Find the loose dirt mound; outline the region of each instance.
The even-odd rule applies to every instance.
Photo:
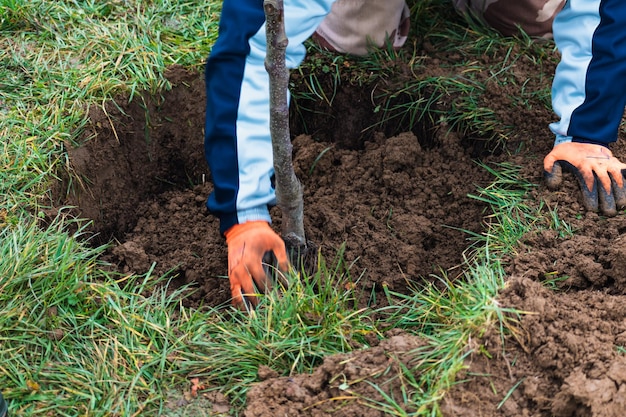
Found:
[[[104,242],[115,239],[120,243],[105,257],[120,270],[146,273],[154,262],[156,274],[170,271],[179,284],[192,283],[200,289],[189,299],[211,305],[220,305],[229,299],[228,282],[223,276],[226,271],[226,251],[215,218],[206,211],[205,202],[213,186],[202,155],[204,94],[201,74],[189,74],[181,68],[173,68],[169,75],[174,88],[159,98],[144,96],[131,102],[121,99],[102,108],[91,108],[92,124],[86,135],[86,144],[69,152],[73,167],[86,188],[75,187],[67,203],[78,206],[82,217],[92,219],[97,241]],[[462,262],[462,254],[468,245],[466,231],[479,232],[485,208],[483,204],[466,196],[479,186],[486,186],[491,178],[472,158],[457,136],[440,130],[434,136],[421,140],[430,147],[424,149],[412,131],[388,138],[377,132],[359,149],[346,148],[341,144],[317,141],[313,136],[301,134],[294,137],[294,161],[296,173],[304,185],[307,238],[314,242],[328,259],[332,259],[345,242],[345,258],[355,263],[351,273],[360,278],[363,302],[376,307],[383,283],[394,291],[405,292],[409,281],[452,270]],[[354,89],[346,89],[335,100],[351,102]],[[280,213],[273,211],[276,227],[280,225]]]
[[[455,388],[444,401],[444,414],[450,416],[593,416],[622,416],[626,407],[626,357],[622,349],[626,340],[626,332],[624,296],[592,291],[555,292],[526,277],[514,276],[499,300],[504,304],[527,312],[520,324],[516,340],[507,340],[504,345],[497,334],[491,335],[480,341],[491,358],[484,354],[474,354],[468,361],[468,370],[458,376],[467,382]]]
[[[527,313],[520,318],[516,336],[501,341],[498,335],[489,335],[477,342],[487,354],[473,354],[468,361],[468,371],[458,377],[468,381],[453,389],[444,402],[445,414],[451,416],[622,416],[626,407],[626,333],[624,283],[624,234],[626,230],[626,218],[622,215],[608,219],[592,213],[583,214],[577,200],[575,183],[571,181],[561,192],[551,195],[543,189],[537,193],[537,199],[551,200],[560,206],[559,215],[569,223],[575,235],[560,238],[555,232],[547,231],[527,236],[521,242],[518,253],[509,260],[508,270],[511,277],[499,300],[504,305]],[[621,144],[615,151],[619,155],[626,155]]]
[[[249,393],[245,417],[320,415],[340,415],[344,417],[370,417],[387,415],[384,411],[375,409],[376,405],[375,401],[381,401],[384,395],[402,403],[404,383],[399,376],[403,367],[411,367],[415,351],[424,345],[423,341],[417,337],[400,333],[383,340],[379,346],[349,354],[336,355],[326,358],[313,374],[279,378],[270,373],[264,377],[269,378],[253,387]],[[416,411],[407,404],[403,410],[408,413]]]
[[[626,278],[625,246],[626,220],[623,215],[610,219],[582,211],[575,183],[571,180],[559,193],[549,193],[540,185],[535,196],[559,207],[559,216],[576,230],[575,236],[558,236],[549,232],[525,237],[517,253],[508,260],[510,282],[500,299],[500,304],[530,313],[521,317],[517,337],[502,340],[495,334],[476,341],[477,352],[469,356],[465,372],[442,404],[446,416],[614,416],[623,414],[626,389],[626,333],[624,289]],[[385,302],[381,294],[383,284],[398,292],[405,292],[409,283],[418,283],[444,271],[454,278],[469,243],[467,231],[480,233],[487,211],[482,203],[467,196],[491,182],[491,176],[475,162],[481,151],[480,142],[447,131],[447,126],[418,126],[412,131],[398,132],[388,126],[353,139],[332,140],[338,134],[315,128],[307,134],[294,124],[295,171],[305,186],[306,232],[331,260],[345,242],[345,258],[354,264],[351,274],[360,278],[361,304],[376,307]],[[159,97],[141,96],[91,109],[85,145],[69,151],[74,179],[79,178],[82,184],[64,185],[72,191],[58,203],[77,206],[80,217],[91,219],[96,242],[116,242],[104,258],[121,271],[170,273],[176,284],[192,284],[196,291],[186,300],[189,304],[227,305],[229,294],[226,272],[226,250],[215,219],[206,211],[205,201],[213,186],[202,155],[204,100],[202,75],[173,67],[168,75],[173,87]],[[390,395],[400,396],[396,369],[411,362],[411,350],[422,343],[409,335],[390,335],[389,339],[368,351],[328,358],[314,374],[278,379],[260,369],[262,382],[250,391],[247,416],[383,415],[362,398],[381,398],[374,384]],[[485,163],[508,161],[523,167],[522,176],[536,184],[541,184],[541,160],[553,141],[546,127],[553,119],[551,112],[538,105],[511,110],[516,91],[494,86],[486,99],[489,107],[517,130],[509,142],[511,149],[522,149],[523,153],[482,156]],[[346,85],[334,97],[345,121],[355,119],[345,112],[371,104],[360,99],[364,90]],[[538,70],[532,63],[517,62],[512,71],[521,78]],[[431,59],[431,74],[441,74],[440,59]],[[547,290],[544,280],[555,284],[559,291]],[[622,148],[616,148],[617,157],[626,155]],[[280,223],[279,213],[275,211],[276,225]]]

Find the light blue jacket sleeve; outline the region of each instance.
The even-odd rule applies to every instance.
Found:
[[[235,224],[253,220],[271,220],[268,207],[275,204],[275,199],[273,159],[269,126],[269,78],[264,65],[266,50],[265,19],[262,0],[224,0],[219,35],[206,64],[205,75],[207,99],[205,131],[205,156],[210,167],[214,188],[207,203],[209,210],[220,218],[220,229],[222,233]],[[284,0],[285,28],[289,42],[286,52],[287,67],[296,68],[305,57],[304,41],[311,36],[319,24],[329,12],[334,0]]]
[[[606,145],[617,140],[618,130],[626,103],[626,0],[569,0],[555,19],[553,25],[555,42],[561,56],[554,78],[552,88],[552,102],[554,111],[560,120],[550,125],[550,129],[556,135],[555,144],[571,141]]]

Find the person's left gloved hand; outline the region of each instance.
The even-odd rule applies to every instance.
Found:
[[[228,248],[228,270],[233,304],[240,309],[256,306],[258,302],[257,292],[254,288],[253,281],[261,292],[266,292],[272,287],[264,263],[264,258],[268,252],[273,254],[277,262],[278,271],[283,273],[288,271],[289,264],[284,241],[274,232],[266,221],[249,221],[244,223],[234,225],[225,232],[226,241]]]
[[[603,215],[614,216],[618,209],[626,208],[626,188],[624,178],[624,173],[626,169],[626,165],[617,159],[608,148],[601,145],[571,142],[566,142],[556,145],[553,149],[544,159],[544,177],[549,189],[554,190],[558,188],[562,181],[562,169],[567,170],[575,174],[580,184],[585,208],[591,211],[598,211],[598,207]]]

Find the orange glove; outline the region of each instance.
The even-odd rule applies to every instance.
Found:
[[[263,264],[263,258],[269,252],[273,252],[280,272],[287,272],[289,268],[289,263],[286,252],[284,241],[274,232],[266,221],[250,221],[240,224],[234,225],[225,232],[226,241],[228,248],[228,269],[233,305],[241,309],[248,308],[250,303],[254,306],[258,305],[257,292],[254,288],[253,279],[260,291],[265,292],[271,288],[271,284]]]
[[[626,191],[624,177],[626,165],[613,156],[611,151],[603,145],[569,142],[556,145],[553,149],[544,159],[544,177],[549,189],[554,190],[558,188],[562,181],[562,168],[574,173],[578,180],[581,188],[584,206],[587,210],[594,211],[600,210],[604,215],[613,216],[617,213],[617,209],[626,208]]]

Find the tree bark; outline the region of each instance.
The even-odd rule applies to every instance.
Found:
[[[267,50],[265,62],[265,66],[270,78],[270,131],[272,142],[274,168],[275,172],[277,204],[282,213],[282,235],[288,249],[295,250],[300,255],[306,247],[306,242],[303,223],[303,197],[302,186],[295,174],[293,167],[292,146],[290,136],[288,94],[289,72],[286,67],[286,50],[288,42],[284,26],[284,11],[283,0],[264,0],[264,8],[266,19]]]

